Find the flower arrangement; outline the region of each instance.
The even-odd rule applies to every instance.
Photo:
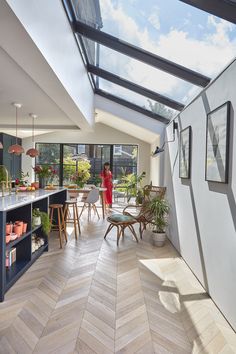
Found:
[[[57,173],[55,169],[51,166],[47,165],[41,165],[43,166],[38,165],[33,168],[35,172],[36,175],[40,178],[47,178],[51,177]]]
[[[16,178],[15,183],[16,186],[27,186],[28,183],[29,173],[30,172],[24,173],[21,169],[20,174],[20,178]]]
[[[78,164],[77,170],[73,176],[71,177],[72,181],[80,187],[84,187],[82,186],[88,181],[90,177],[90,173],[89,171],[91,167],[91,165],[89,161],[80,161]]]

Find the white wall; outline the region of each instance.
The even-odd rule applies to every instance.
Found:
[[[80,131],[74,132],[57,132],[35,136],[35,142],[49,143],[53,142],[58,143],[78,143],[82,144],[86,143],[91,144],[136,144],[139,146],[138,167],[138,172],[146,171],[147,176],[144,183],[150,183],[150,167],[149,163],[150,149],[150,145],[130,135],[121,132],[117,130],[100,123],[96,123],[94,132],[89,131],[85,132]],[[32,167],[33,163],[32,159],[24,154],[22,156],[22,168],[25,172],[29,172],[33,181],[33,171]],[[32,146],[31,138],[23,139],[23,146],[25,149],[25,151]]]
[[[73,109],[71,109],[70,118],[81,127],[86,128],[94,124],[94,94],[83,62],[71,28],[61,1],[55,0],[30,0],[32,1],[24,0],[7,0],[7,2],[30,36],[67,92],[77,108],[77,119]],[[58,105],[61,109],[67,112],[67,107],[63,105],[67,95],[59,92],[55,96],[54,81],[50,83],[46,82],[48,74],[38,65],[38,72],[34,67],[34,63],[38,61],[41,66],[41,60],[32,49],[27,53],[24,48],[27,40],[23,35],[23,31],[11,27],[3,34],[8,36],[12,34],[14,39],[20,35],[15,48],[11,48],[11,41],[9,38],[4,48],[11,55],[26,71],[49,95]],[[1,10],[7,11],[7,4],[1,4]],[[79,119],[80,111],[84,119]],[[18,26],[17,21],[14,20],[14,26]],[[25,54],[25,58],[20,58]],[[60,93],[62,97],[58,97]]]
[[[236,132],[234,124],[236,105],[235,80],[236,76],[236,60],[192,103],[179,115],[179,130],[191,125],[192,129],[192,167],[190,180],[181,180],[179,176],[178,135],[175,142],[169,144],[165,154],[165,183],[168,189],[168,198],[171,204],[169,236],[171,240],[196,275],[234,328],[236,330],[236,307],[235,303],[236,295],[236,162]],[[206,118],[207,113],[229,100],[232,104],[231,115],[230,167],[230,178],[228,184],[221,184],[205,181]],[[167,135],[170,140],[172,136],[172,123],[167,130]]]

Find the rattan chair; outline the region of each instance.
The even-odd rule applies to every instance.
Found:
[[[156,197],[164,198],[166,191],[166,187],[162,187],[149,185],[146,185],[143,189],[144,193],[144,197],[143,202],[141,205],[127,205],[124,209],[122,214],[131,216],[136,219],[136,220],[139,224],[139,229],[140,237],[142,240],[143,231],[146,229],[147,225],[152,223],[153,221],[153,217],[152,213],[147,207],[147,203],[151,200]]]

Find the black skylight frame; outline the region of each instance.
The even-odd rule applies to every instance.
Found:
[[[77,20],[71,0],[62,0],[65,9],[73,31],[75,36],[79,43],[91,81],[95,93],[134,110],[142,113],[163,123],[169,123],[168,119],[128,101],[101,90],[97,84],[94,76],[102,78],[151,99],[175,110],[180,111],[184,108],[183,104],[165,96],[124,79],[112,73],[90,63],[87,54],[82,36],[116,51],[147,64],[200,87],[206,87],[209,83],[211,79],[206,76],[180,65],[149,52],[104,32],[100,31],[100,28],[96,29],[82,22]],[[193,6],[235,23],[236,19],[236,14],[230,14],[236,7],[231,0],[178,0]],[[214,7],[216,1],[219,6]],[[219,7],[223,12],[219,12]]]
[[[225,19],[225,20],[233,23],[236,24],[236,3],[235,1],[227,0],[178,0],[192,6],[209,13],[215,16]]]

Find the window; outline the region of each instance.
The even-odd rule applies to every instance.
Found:
[[[122,146],[120,145],[114,145],[114,155],[119,155],[119,157],[122,153]]]
[[[54,184],[65,185],[71,183],[71,177],[76,172],[79,161],[73,159],[73,155],[86,154],[90,162],[91,166],[90,172],[91,174],[91,180],[88,182],[92,183],[98,177],[102,170],[105,162],[109,162],[110,164],[113,175],[113,179],[121,179],[124,174],[137,173],[137,163],[138,147],[135,145],[130,145],[88,144],[71,144],[37,143],[35,147],[39,150],[40,154],[36,159],[36,164],[52,166],[57,172],[53,182]]]

